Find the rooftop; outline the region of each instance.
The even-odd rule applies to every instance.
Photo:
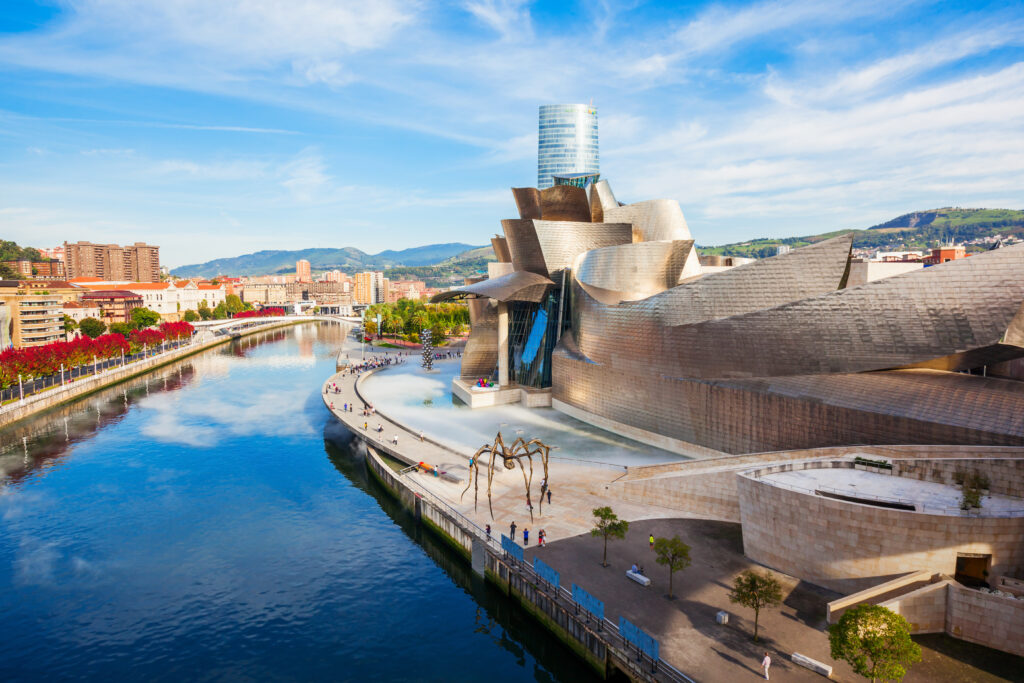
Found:
[[[792,470],[761,475],[760,480],[779,486],[834,498],[842,495],[848,502],[889,507],[912,506],[914,511],[933,514],[960,515],[961,490],[955,486],[843,467]],[[982,515],[993,516],[1010,513],[1024,513],[1024,499],[1001,495],[989,495],[982,498]],[[862,499],[856,502],[850,498]]]

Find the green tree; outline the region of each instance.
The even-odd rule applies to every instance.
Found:
[[[216,319],[226,319],[228,316],[228,309],[225,302],[220,302],[213,310],[213,317]]]
[[[439,344],[447,339],[447,329],[442,323],[435,323],[431,328],[432,338],[435,345]]]
[[[200,320],[200,316],[195,311],[191,310],[186,310],[183,316],[183,320],[187,322],[195,322]]]
[[[140,308],[133,308],[131,312],[131,324],[136,329],[144,329],[156,325],[160,320],[160,315],[151,309],[138,307]]]
[[[604,542],[604,550],[602,562],[602,566],[607,566],[607,546],[609,538],[619,539],[623,539],[628,531],[629,525],[628,521],[620,520],[610,507],[606,506],[594,509],[592,513],[595,519],[595,525],[590,532],[593,537],[602,537]]]
[[[202,320],[206,321],[212,319],[214,315],[212,310],[209,307],[205,299],[200,302],[198,309],[198,313]]]
[[[691,564],[690,547],[677,536],[670,538],[656,538],[654,545],[657,563],[668,567],[670,575],[668,598],[673,598],[673,576],[675,572],[684,570]]]
[[[136,328],[131,324],[120,322],[110,323],[109,332],[113,334],[120,334],[127,339],[130,335],[131,331]]]
[[[103,334],[106,330],[106,325],[101,321],[93,317],[85,317],[79,324],[79,328],[83,334],[91,338],[95,338]]]
[[[232,294],[226,296],[225,304],[228,312],[232,314],[238,313],[244,310],[244,305],[239,296]]]
[[[16,271],[8,266],[4,264],[0,263],[0,279],[5,280],[18,280],[22,279],[20,274]]]
[[[758,641],[759,613],[762,608],[777,605],[782,601],[782,587],[776,578],[767,572],[761,573],[751,570],[745,570],[735,578],[733,587],[728,596],[731,602],[753,609],[755,614],[754,641]]]
[[[63,327],[64,331],[69,333],[74,331],[78,326],[76,322],[68,315],[64,313]]]
[[[877,605],[862,604],[846,611],[837,623],[828,627],[828,632],[832,658],[848,662],[857,674],[871,680],[901,681],[909,666],[922,660],[920,648],[911,638],[909,625],[905,618],[884,607]]]

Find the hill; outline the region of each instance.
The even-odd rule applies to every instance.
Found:
[[[701,253],[762,258],[775,255],[777,246],[784,245],[799,248],[841,234],[854,232],[854,249],[893,251],[926,249],[951,240],[966,245],[969,251],[979,251],[988,247],[995,238],[1011,236],[1024,239],[1024,211],[1004,209],[969,209],[948,207],[939,209],[909,213],[866,229],[840,230],[800,237],[784,238],[764,238],[717,246],[699,247]]]
[[[294,273],[296,261],[302,259],[308,260],[313,270],[330,270],[337,269],[348,272],[376,269],[383,269],[394,266],[425,266],[445,261],[467,251],[481,248],[463,243],[446,243],[429,245],[402,250],[388,250],[371,255],[353,247],[337,248],[316,248],[300,250],[267,250],[230,258],[217,259],[203,263],[182,266],[174,269],[171,274],[180,277],[213,277],[217,275],[246,276],[280,273]]]
[[[385,276],[392,280],[423,280],[428,287],[446,287],[463,283],[466,277],[487,273],[487,262],[496,260],[491,246],[484,246],[471,249],[431,266],[411,266],[391,268],[385,271]]]

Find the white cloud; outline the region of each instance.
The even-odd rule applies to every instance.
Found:
[[[528,0],[473,0],[464,4],[464,8],[476,18],[497,32],[504,38],[522,37],[532,35],[532,28]]]

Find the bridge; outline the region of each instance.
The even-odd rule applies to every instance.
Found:
[[[243,330],[259,327],[265,327],[269,328],[286,323],[291,324],[316,321],[342,323],[359,323],[360,319],[356,317],[348,317],[337,315],[286,315],[281,316],[201,321],[191,323],[197,332],[197,336],[239,336]]]

